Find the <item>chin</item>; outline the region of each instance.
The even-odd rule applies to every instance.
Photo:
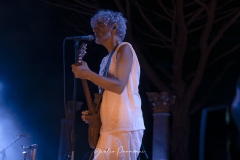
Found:
[[[101,44],[101,42],[97,37],[95,40],[96,45],[97,44]]]
[[[95,42],[96,44],[100,44],[96,39]]]

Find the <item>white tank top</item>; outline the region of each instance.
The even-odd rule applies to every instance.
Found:
[[[122,45],[127,44],[131,48],[131,52],[133,56],[133,62],[128,81],[123,91],[120,95],[106,90],[104,91],[101,106],[100,112],[102,124],[101,133],[106,132],[119,130],[124,131],[131,131],[136,130],[145,129],[142,113],[141,106],[141,100],[140,96],[138,92],[138,88],[140,75],[140,66],[135,52],[133,48],[130,44],[126,42],[122,42],[116,49],[112,57],[111,64],[110,63],[108,74],[115,76],[114,72],[116,64],[116,57],[118,50]],[[109,56],[108,54],[107,56],[103,58],[100,68],[99,74],[102,76]]]

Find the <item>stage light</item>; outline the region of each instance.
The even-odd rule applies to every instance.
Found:
[[[31,144],[30,142],[30,138],[26,137],[18,137],[23,133],[25,133],[23,127],[24,126],[20,121],[18,118],[17,113],[16,114],[14,108],[18,107],[16,106],[12,106],[12,104],[8,104],[4,101],[5,93],[5,89],[4,85],[1,81],[0,83],[0,159],[3,160],[22,160],[24,159],[23,154],[22,155],[23,150],[21,145],[27,145]]]

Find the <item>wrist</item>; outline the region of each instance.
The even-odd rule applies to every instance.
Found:
[[[86,77],[87,80],[92,81],[94,74],[94,72],[90,71],[89,72]]]

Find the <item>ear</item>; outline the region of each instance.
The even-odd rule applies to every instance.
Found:
[[[115,22],[113,25],[113,29],[116,29],[117,28],[117,24]]]

